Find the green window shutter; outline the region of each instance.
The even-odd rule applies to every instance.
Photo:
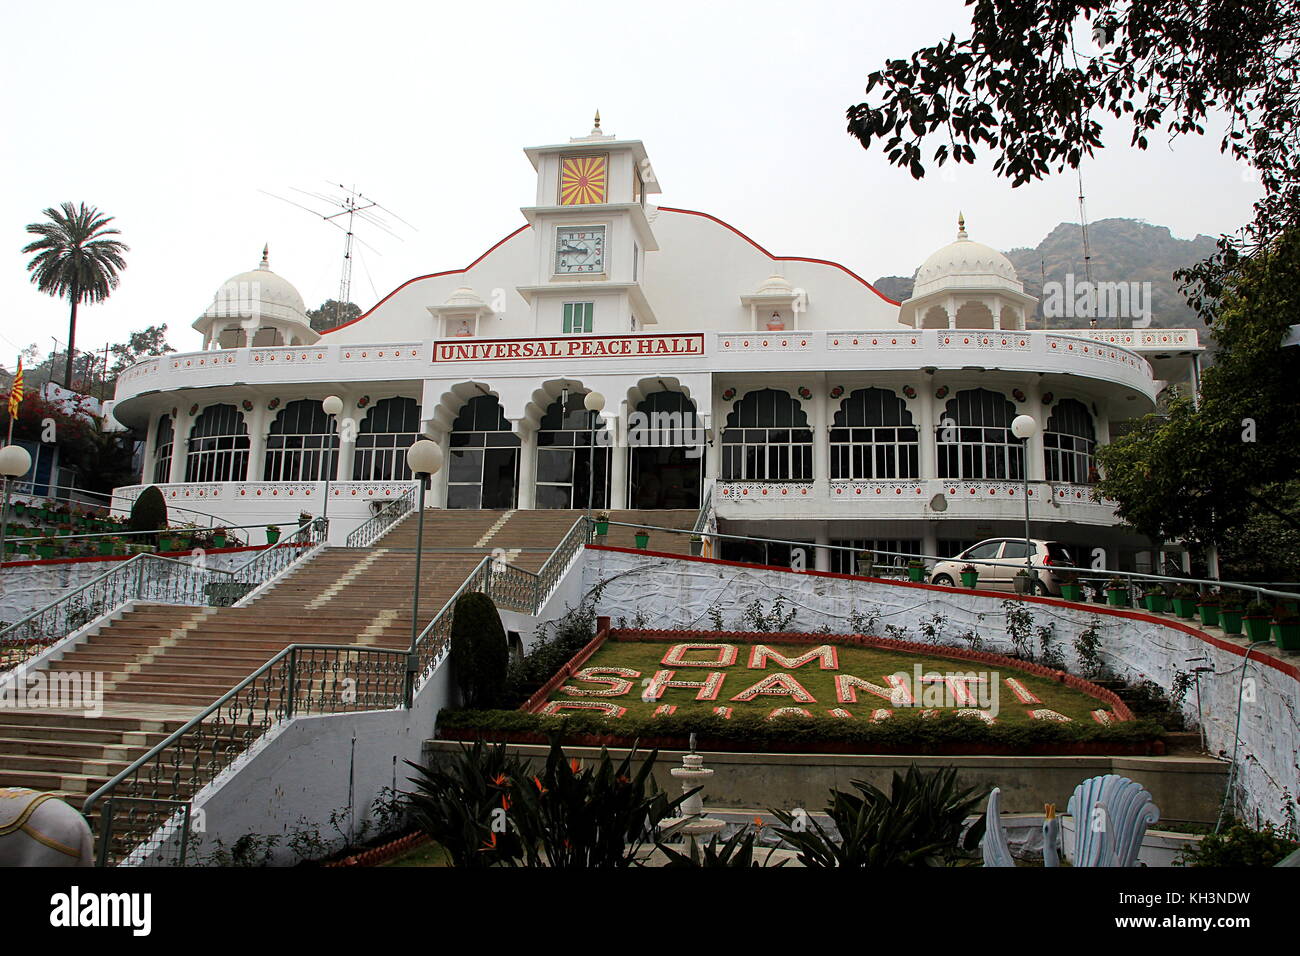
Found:
[[[582,331],[590,334],[593,330],[593,319],[594,303],[583,303],[581,307],[583,315],[582,322]]]
[[[563,307],[563,333],[568,334],[573,331],[573,318],[574,304],[566,303]]]

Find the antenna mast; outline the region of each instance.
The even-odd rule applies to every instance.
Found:
[[[342,322],[344,305],[350,304],[354,243],[358,243],[378,255],[378,251],[354,233],[354,223],[356,219],[381,230],[396,239],[401,239],[379,212],[381,211],[409,228],[415,228],[395,213],[360,193],[355,186],[351,188],[331,182],[329,187],[342,191],[342,196],[319,192],[313,192],[292,187],[295,191],[333,208],[333,212],[325,213],[281,196],[261,190],[265,194],[295,206],[316,216],[345,232],[344,255],[334,320],[336,325]],[[345,218],[346,226],[341,223]]]
[[[1092,289],[1090,264],[1091,254],[1088,233],[1088,220],[1086,212],[1084,189],[1082,178],[1081,167],[1077,167],[1076,171],[1078,175],[1079,189],[1079,194],[1078,198],[1080,211],[1082,242],[1083,246],[1085,279],[1088,284],[1087,288]],[[1096,312],[1090,320],[1091,327],[1096,327]]]

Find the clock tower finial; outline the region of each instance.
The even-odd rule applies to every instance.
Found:
[[[965,226],[964,214],[959,211],[958,224],[958,240],[964,240],[968,238]]]
[[[269,243],[264,245],[262,258],[260,264],[261,269],[269,271]]]
[[[594,126],[592,131],[592,135],[601,134],[601,122],[599,110],[597,109],[594,116]]]

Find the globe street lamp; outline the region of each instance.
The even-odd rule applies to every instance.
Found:
[[[589,476],[589,483],[587,509],[587,517],[590,522],[593,499],[595,480],[595,437],[597,416],[603,409],[605,405],[605,398],[600,392],[590,391],[584,398],[584,405],[590,416]]]
[[[1029,448],[1028,441],[1038,430],[1038,422],[1030,415],[1019,415],[1011,422],[1011,430],[1014,436],[1022,440],[1022,482],[1025,516],[1026,570],[1028,581],[1029,593],[1034,593],[1035,574],[1032,563],[1033,547],[1030,535],[1030,513],[1028,489]]]
[[[3,505],[0,517],[0,563],[4,560],[10,497],[10,488],[12,479],[23,477],[31,469],[31,456],[22,446],[12,444],[0,449],[0,473],[4,480]]]
[[[335,417],[343,411],[343,402],[338,396],[330,395],[323,400],[322,405],[323,412],[328,416],[325,475],[325,496],[322,511],[322,520],[325,525],[324,532],[328,543],[328,524],[327,520],[331,474],[337,469],[337,456],[333,454],[333,441]]]
[[[411,706],[415,674],[418,666],[417,647],[419,632],[419,600],[425,500],[425,494],[430,477],[441,469],[443,462],[443,451],[439,445],[427,439],[420,439],[413,443],[407,450],[407,464],[419,486],[417,537],[411,630],[411,641],[407,659],[406,692],[407,705]]]

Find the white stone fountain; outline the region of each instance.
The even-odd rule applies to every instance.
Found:
[[[681,806],[683,817],[688,821],[674,830],[694,844],[697,840],[707,844],[709,838],[723,829],[726,825],[725,821],[705,816],[701,790],[687,797]],[[696,736],[691,733],[690,740],[691,752],[683,756],[683,767],[670,769],[670,774],[681,781],[683,793],[704,785],[713,774],[713,770],[703,767],[703,756],[695,752]]]

